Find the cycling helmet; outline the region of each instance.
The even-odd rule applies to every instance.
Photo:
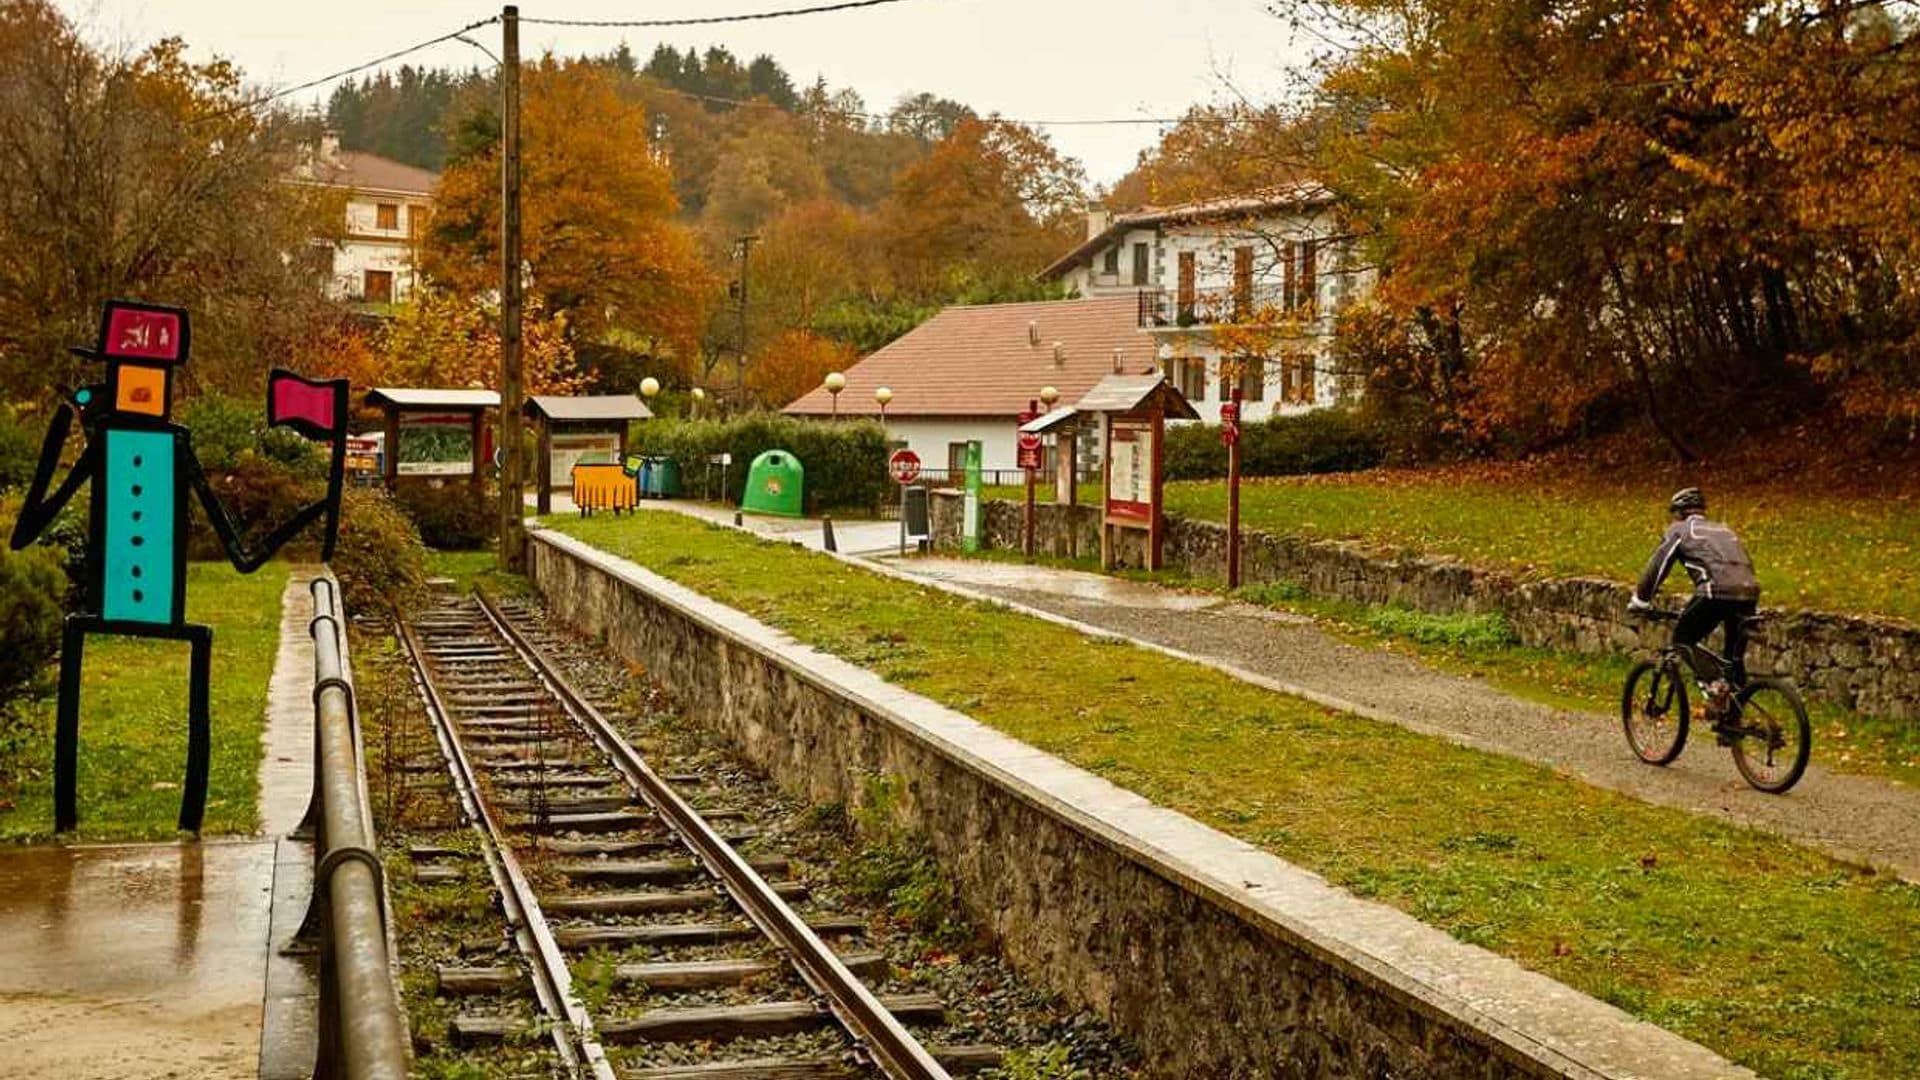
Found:
[[[1698,487],[1687,487],[1677,492],[1669,499],[1669,511],[1676,514],[1692,511],[1704,511],[1707,506],[1706,498]]]

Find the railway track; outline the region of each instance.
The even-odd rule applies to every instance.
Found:
[[[448,1032],[465,1043],[545,1038],[566,1074],[603,1080],[776,1080],[860,1076],[929,1080],[997,1065],[1002,1051],[978,1044],[929,1048],[908,1027],[938,1028],[944,1015],[941,1000],[925,993],[877,997],[863,980],[884,981],[886,957],[863,948],[865,920],[812,909],[807,885],[787,878],[788,860],[776,852],[740,853],[761,833],[707,776],[658,774],[546,652],[551,641],[524,609],[477,596],[445,600],[397,629],[464,818],[471,828],[521,965],[443,966],[437,985],[456,1010]],[[738,1057],[704,1054],[697,1064],[622,1065],[623,1048],[672,1044],[748,1045],[813,1031],[806,1053]],[[461,1004],[510,997],[529,992],[541,1022]],[[422,874],[457,874],[454,849],[413,850]],[[608,978],[646,1002],[626,1010],[605,1007]],[[587,987],[575,973],[592,956]]]

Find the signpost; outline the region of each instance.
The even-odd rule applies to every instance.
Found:
[[[904,556],[910,535],[909,500],[910,493],[919,490],[921,494],[921,505],[924,506],[924,490],[912,487],[921,472],[921,460],[916,452],[906,447],[894,451],[889,457],[888,466],[889,473],[893,480],[901,486],[900,499],[900,553]],[[920,539],[919,533],[914,533],[914,539]]]
[[[912,484],[920,475],[922,464],[920,457],[913,450],[902,448],[894,451],[890,456],[888,465],[890,474],[895,482],[903,486]]]
[[[1042,439],[1038,433],[1020,430],[1018,434],[1016,465],[1024,471],[1023,556],[1028,562],[1033,559],[1035,551],[1035,494],[1036,475],[1041,466],[1042,456]],[[1017,417],[1021,429],[1040,416],[1037,399],[1030,399],[1028,407]]]
[[[1238,588],[1240,581],[1240,561],[1241,543],[1239,509],[1241,456],[1239,427],[1242,393],[1240,387],[1234,386],[1229,402],[1221,404],[1221,439],[1228,452],[1228,526],[1226,579],[1229,589]]]
[[[962,549],[968,553],[977,553],[981,548],[982,520],[982,467],[983,445],[979,440],[967,442],[965,458],[965,492],[964,499]]]

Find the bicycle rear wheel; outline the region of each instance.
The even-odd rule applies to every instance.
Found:
[[[1741,705],[1737,736],[1730,747],[1737,769],[1751,786],[1765,793],[1780,794],[1792,788],[1802,777],[1810,759],[1812,736],[1807,712],[1795,685],[1787,679],[1760,678],[1752,680],[1738,697]]]
[[[1685,746],[1689,728],[1689,711],[1686,689],[1677,669],[1667,662],[1641,661],[1630,673],[1625,683],[1622,698],[1622,722],[1630,747],[1641,761],[1662,767],[1677,758]]]

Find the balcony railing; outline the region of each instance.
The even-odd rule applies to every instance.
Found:
[[[1291,315],[1305,315],[1305,306],[1297,296],[1290,305],[1284,286],[1279,284],[1258,284],[1245,287],[1218,287],[1184,291],[1146,288],[1138,293],[1138,325],[1142,328],[1178,328],[1238,323],[1279,312]]]

